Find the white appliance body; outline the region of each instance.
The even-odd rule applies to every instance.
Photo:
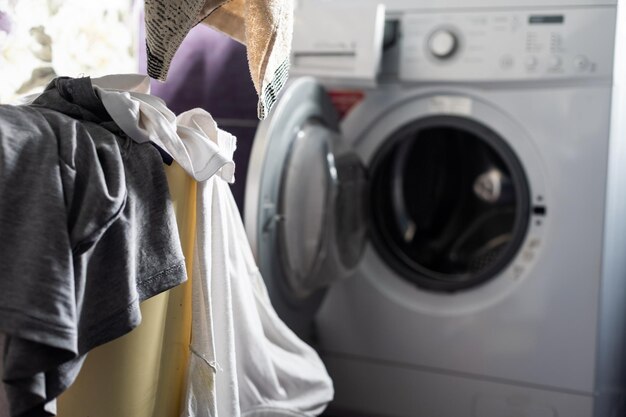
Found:
[[[484,127],[502,142],[519,163],[524,181],[516,201],[526,207],[516,219],[518,238],[494,275],[465,287],[440,289],[407,278],[406,267],[394,266],[394,254],[384,253],[384,233],[369,233],[361,256],[345,277],[331,277],[333,269],[323,269],[325,290],[290,298],[281,288],[281,249],[274,244],[273,223],[285,222],[284,173],[294,171],[278,170],[270,176],[265,170],[282,160],[271,147],[277,132],[268,120],[261,125],[253,150],[246,197],[246,227],[273,301],[283,318],[318,347],[335,382],[336,398],[330,409],[339,415],[414,417],[618,417],[625,416],[626,342],[626,12],[613,1],[577,1],[525,2],[519,0],[493,3],[484,1],[386,2],[388,19],[396,21],[400,32],[396,45],[384,54],[378,86],[364,89],[364,99],[340,124],[341,147],[356,153],[372,180],[379,157],[406,127],[427,119],[445,127],[447,120],[456,127],[459,120]],[[279,104],[275,118],[299,117],[297,108],[281,109]],[[342,90],[342,79],[321,79],[332,90]],[[284,129],[289,137],[303,131],[295,121]],[[365,204],[376,205],[378,188],[371,188]],[[311,187],[298,199],[315,198],[320,188]],[[282,101],[291,100],[289,88]],[[313,335],[307,333],[311,318]]]

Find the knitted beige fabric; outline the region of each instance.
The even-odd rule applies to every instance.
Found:
[[[148,60],[148,74],[153,78],[165,81],[171,60],[188,32],[195,25],[202,22],[230,36],[246,45],[251,76],[259,96],[258,111],[259,118],[264,119],[276,100],[277,96],[287,79],[293,26],[293,0],[145,0],[146,43]]]

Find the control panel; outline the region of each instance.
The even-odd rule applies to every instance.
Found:
[[[612,7],[597,8],[526,11],[471,12],[457,13],[405,13],[401,19],[400,69],[399,74],[401,81],[474,81],[507,80],[587,78],[608,78],[612,74],[615,38],[616,10]]]

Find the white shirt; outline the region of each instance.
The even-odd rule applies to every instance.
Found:
[[[149,94],[149,77],[133,74],[121,74],[92,79],[92,83],[104,106],[111,117],[116,123],[129,137],[138,142],[151,141],[163,149],[195,179],[199,181],[206,180],[218,172],[222,178],[229,182],[234,182],[235,165],[232,159],[236,144],[235,138],[230,134],[218,128],[216,123],[210,114],[202,109],[195,109],[182,113],[177,117],[160,98]],[[225,145],[220,148],[216,142],[221,142]]]
[[[188,370],[187,388],[182,417],[309,417],[321,414],[334,394],[332,382],[316,352],[293,333],[278,316],[272,306],[262,277],[253,257],[236,203],[226,182],[216,176],[198,184],[196,231],[192,276],[193,298],[191,358]]]

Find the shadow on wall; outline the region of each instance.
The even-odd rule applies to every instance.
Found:
[[[166,82],[152,81],[151,93],[164,99],[170,109],[177,114],[193,108],[200,107],[210,112],[221,128],[237,136],[237,150],[234,156],[236,167],[236,181],[231,187],[239,209],[243,212],[243,201],[249,156],[256,129],[259,122],[257,118],[257,96],[249,72],[245,47],[223,34],[200,24],[190,31],[173,59]],[[141,73],[147,73],[144,35],[142,26],[140,40],[139,56]]]

